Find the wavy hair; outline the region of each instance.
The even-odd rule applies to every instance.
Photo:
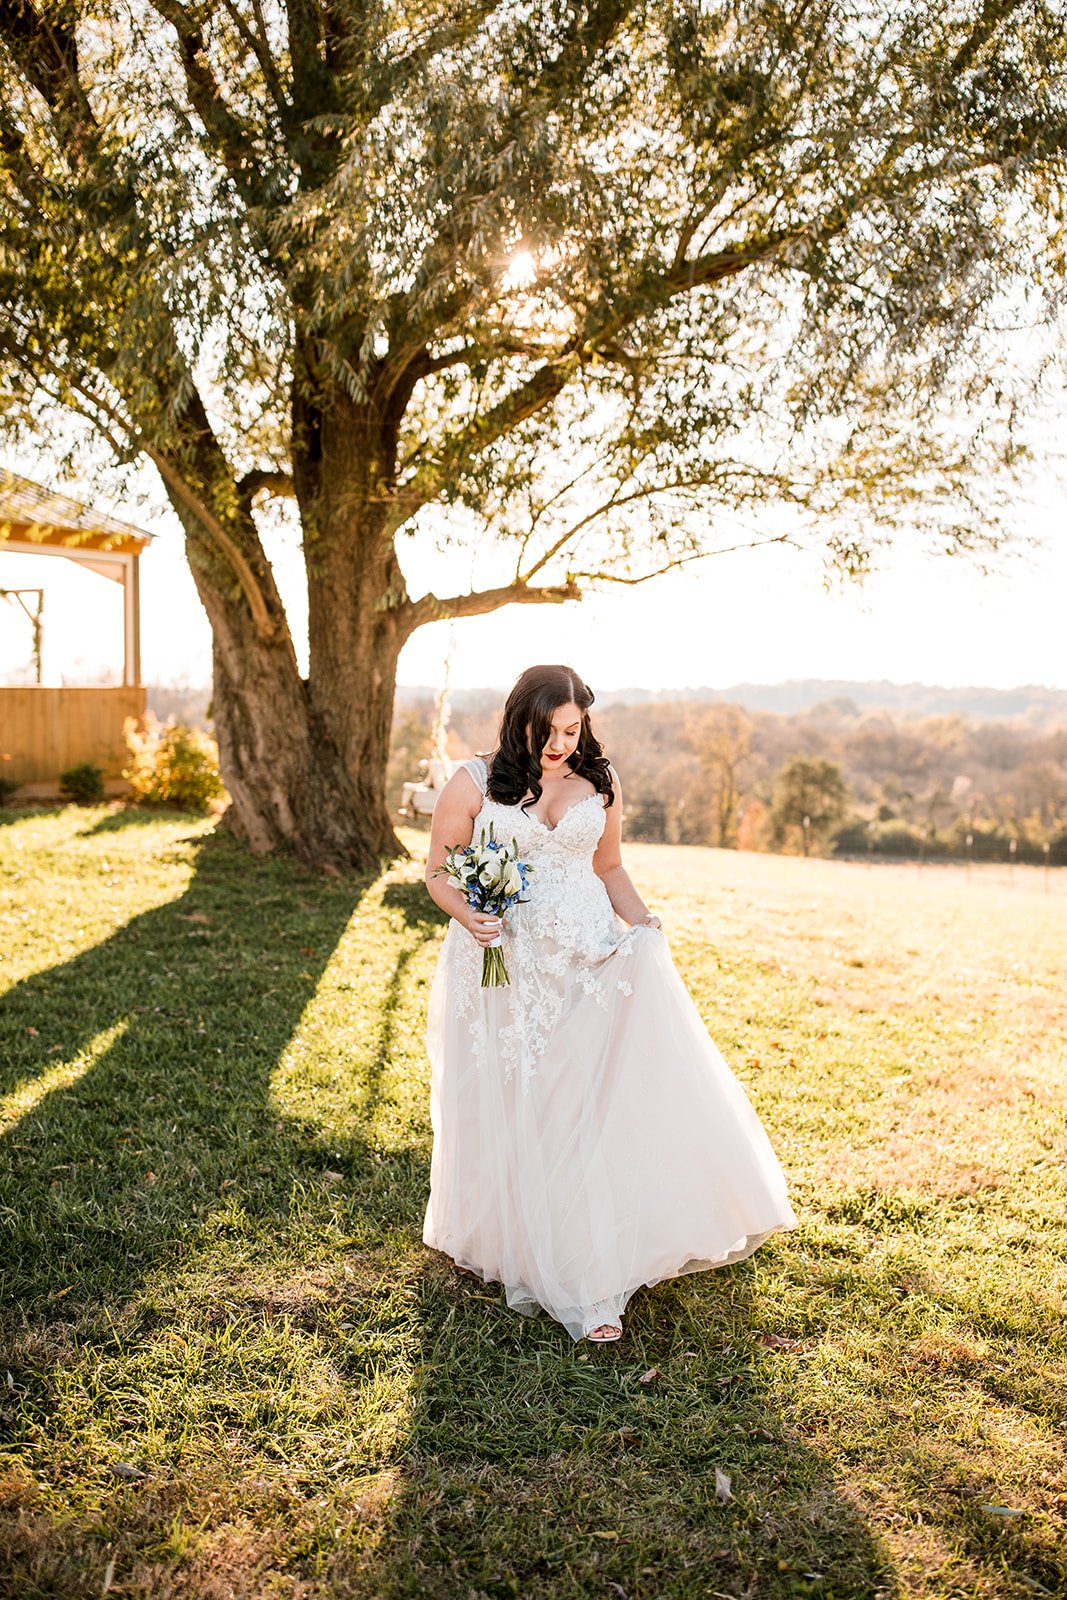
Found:
[[[487,761],[489,771],[488,796],[507,805],[520,805],[528,790],[531,796],[523,808],[535,805],[541,796],[541,753],[549,739],[553,712],[569,702],[577,704],[581,714],[581,728],[576,749],[569,762],[572,771],[589,780],[610,806],[615,798],[607,758],[591,727],[588,712],[594,700],[593,692],[571,668],[560,665],[537,665],[524,670],[507,697],[499,731],[497,747]],[[530,727],[529,742],[525,732]]]

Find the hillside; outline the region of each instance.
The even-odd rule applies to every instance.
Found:
[[[886,680],[870,682],[843,680],[802,679],[775,684],[738,683],[721,689],[697,687],[650,690],[637,686],[597,692],[597,706],[630,705],[677,702],[737,704],[749,710],[794,715],[828,703],[846,712],[850,706],[857,712],[879,709],[910,716],[956,715],[984,720],[1024,719],[1035,725],[1067,722],[1067,690],[1032,685],[1003,690],[978,686],[959,688],[913,683],[900,685]],[[477,711],[500,706],[507,686],[453,690],[450,697],[456,710]],[[404,686],[398,690],[398,704],[409,705],[432,699],[437,690],[430,686]]]

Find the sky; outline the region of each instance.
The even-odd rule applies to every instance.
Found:
[[[399,665],[400,684],[439,686],[450,651],[449,680],[453,687],[506,686],[533,662],[563,661],[573,666],[596,691],[638,686],[652,690],[811,678],[1007,688],[1028,684],[1067,688],[1067,488],[1047,476],[1019,508],[1020,525],[1041,539],[1040,549],[1007,562],[992,576],[982,576],[963,558],[928,557],[901,541],[866,584],[825,592],[819,559],[780,545],[717,556],[641,586],[588,594],[579,604],[511,606],[488,616],[426,626],[408,642]],[[121,671],[121,594],[119,588],[63,559],[5,553],[0,568],[2,588],[44,586],[45,682],[91,682]],[[142,559],[143,681],[197,687],[210,682],[210,631],[188,570],[176,521],[167,510],[150,517],[115,502],[104,507],[157,535]],[[298,535],[276,531],[267,544],[303,660],[306,655],[306,613]],[[472,564],[464,555],[407,551],[405,570],[410,592],[452,593],[469,586]],[[0,601],[0,681],[10,681],[26,669],[30,654],[30,625],[11,602]],[[50,479],[47,460],[7,457],[4,463],[55,488],[77,489]]]

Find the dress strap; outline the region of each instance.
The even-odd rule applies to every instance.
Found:
[[[476,756],[459,764],[468,771],[478,786],[483,795],[487,792],[488,773],[487,764],[481,757]]]

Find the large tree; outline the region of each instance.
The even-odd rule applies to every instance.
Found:
[[[383,790],[397,655],[419,625],[524,601],[573,600],[591,580],[635,581],[713,549],[750,540],[762,505],[792,510],[768,537],[816,539],[841,570],[862,570],[877,542],[906,525],[951,550],[995,545],[997,475],[1019,458],[1019,411],[1033,385],[990,363],[997,322],[1048,318],[1061,286],[1065,110],[1062,10],[1034,0],[715,0],[637,4],[622,0],[0,0],[0,349],[4,426],[24,436],[66,409],[89,423],[120,463],[152,461],[178,516],[214,639],[214,711],[234,824],[257,851],[287,842],[309,861],[366,864],[395,847]],[[512,562],[507,576],[482,592],[410,596],[401,562],[409,537],[468,541],[485,527]],[[311,664],[304,680],[262,541],[265,496],[295,495],[307,571]]]

